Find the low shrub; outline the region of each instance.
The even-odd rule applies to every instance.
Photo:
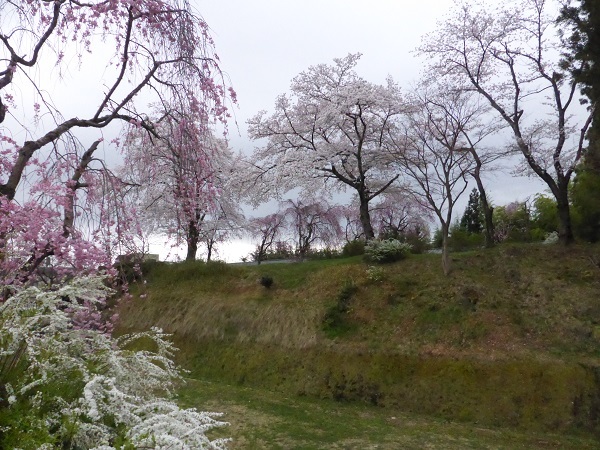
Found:
[[[485,236],[481,233],[470,233],[457,227],[453,228],[449,237],[449,246],[452,251],[460,252],[474,249],[484,247]]]
[[[352,281],[347,281],[342,288],[337,297],[337,302],[328,309],[322,321],[323,326],[322,328],[329,337],[334,337],[347,331],[351,328],[346,321],[346,315],[350,309],[350,304],[352,299],[358,288]]]
[[[365,251],[365,241],[358,239],[348,242],[343,246],[342,253],[343,257],[349,257],[363,255]]]
[[[367,267],[366,272],[367,277],[369,281],[374,282],[378,282],[383,280],[385,276],[384,270],[381,267],[373,266],[372,265]]]
[[[204,432],[226,424],[217,419],[219,414],[179,408],[175,401],[175,389],[184,378],[173,361],[175,349],[161,330],[154,328],[150,331],[128,334],[115,338],[96,327],[94,308],[103,304],[106,297],[112,294],[101,277],[78,277],[55,289],[32,287],[15,290],[14,295],[0,305],[0,448],[112,450],[130,448],[170,448],[225,449],[226,439],[209,439]],[[150,349],[135,350],[141,343]]]
[[[326,247],[321,249],[310,250],[307,255],[306,254],[307,259],[314,260],[321,260],[338,258],[340,255],[340,251],[334,248]]]
[[[388,240],[374,240],[367,243],[365,247],[365,258],[367,262],[382,263],[390,263],[402,260],[406,258],[410,254],[412,246],[410,244],[404,243],[394,239],[390,239]]]
[[[259,281],[261,285],[268,289],[273,285],[273,279],[271,276],[265,275],[266,276],[262,276]]]

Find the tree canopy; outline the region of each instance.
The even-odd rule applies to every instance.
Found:
[[[420,53],[430,58],[429,70],[432,77],[444,78],[460,87],[473,90],[487,100],[492,108],[511,130],[515,147],[523,157],[525,166],[545,182],[556,199],[560,222],[559,236],[564,243],[573,241],[568,195],[569,183],[582,154],[585,134],[592,117],[573,114],[577,107],[577,89],[579,82],[564,66],[555,50],[560,44],[557,37],[556,20],[549,8],[549,2],[537,0],[507,1],[496,7],[486,3],[465,1],[459,2],[449,16],[440,23],[438,29],[425,37]]]
[[[278,96],[272,115],[263,110],[249,121],[249,136],[261,143],[251,158],[254,168],[250,175],[255,185],[259,185],[258,196],[272,195],[300,187],[309,192],[321,189],[337,191],[350,189],[359,197],[360,217],[365,237],[369,240],[375,236],[369,215],[369,203],[388,189],[397,180],[398,175],[390,166],[386,136],[405,109],[399,88],[390,78],[386,85],[375,85],[360,78],[354,69],[361,54],[351,54],[343,58],[334,60],[334,64],[313,66],[293,79],[290,94]]]
[[[0,248],[0,277],[9,284],[28,282],[42,264],[51,263],[57,270],[69,273],[110,266],[115,254],[132,252],[137,232],[136,215],[123,200],[128,186],[112,172],[108,159],[119,157],[119,140],[104,141],[104,128],[109,135],[123,128],[136,127],[158,138],[161,131],[150,119],[149,103],[162,105],[163,115],[171,112],[165,109],[186,105],[198,121],[227,120],[227,96],[235,100],[220,71],[207,25],[192,9],[187,0],[117,0],[93,2],[19,0],[2,4],[2,32],[0,36],[0,60],[4,66],[0,71]],[[73,103],[73,96],[54,97],[56,77],[79,61],[82,68],[91,59],[105,67],[100,78],[72,71],[73,84],[84,87],[89,100]]]

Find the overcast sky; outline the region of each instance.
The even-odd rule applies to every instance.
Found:
[[[192,0],[199,12],[211,28],[222,69],[229,75],[232,84],[238,95],[239,107],[234,109],[239,131],[234,124],[230,125],[232,149],[250,153],[255,145],[247,138],[246,121],[260,110],[272,111],[276,96],[288,91],[291,79],[312,65],[332,62],[333,58],[359,52],[363,55],[356,69],[361,76],[371,82],[383,83],[389,74],[406,90],[419,78],[422,62],[413,53],[424,34],[435,29],[436,23],[452,6],[453,0],[422,0],[414,1],[392,0],[271,0]],[[501,205],[517,199],[522,200],[544,189],[542,183],[530,178],[513,178],[504,173],[489,176],[490,193],[494,203]],[[260,210],[253,215],[259,215],[264,213]],[[462,214],[463,205],[457,211]],[[239,253],[248,254],[245,249]]]
[[[239,107],[234,109],[239,129],[231,125],[231,147],[250,153],[255,144],[248,140],[246,121],[260,110],[272,111],[276,96],[289,91],[291,79],[312,65],[332,62],[333,58],[359,52],[363,55],[356,69],[361,76],[371,82],[383,83],[389,74],[406,90],[419,78],[423,63],[413,53],[424,34],[435,29],[436,23],[452,6],[453,0],[422,0],[409,2],[401,0],[301,0],[195,0],[196,7],[210,26],[222,67],[229,76],[239,98]],[[490,176],[492,197],[497,205],[524,198],[543,189],[543,185],[535,179]]]

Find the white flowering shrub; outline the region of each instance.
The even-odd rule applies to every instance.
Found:
[[[544,241],[542,242],[545,244],[557,244],[559,241],[559,237],[557,232],[555,230],[554,232],[548,233],[545,237]]]
[[[400,242],[399,240],[393,239],[389,239],[387,240],[373,240],[368,242],[365,247],[365,259],[370,262],[381,263],[390,263],[405,259],[410,253],[412,246],[409,244]]]
[[[0,306],[0,448],[45,449],[62,448],[87,450],[136,449],[225,449],[227,439],[210,440],[205,434],[209,430],[226,424],[218,420],[219,414],[179,408],[172,398],[175,385],[183,379],[172,359],[174,348],[159,329],[113,338],[102,330],[81,328],[73,319],[83,313],[87,306],[103,300],[110,292],[99,277],[83,277],[75,279],[58,289],[48,290],[32,287],[17,292]],[[129,349],[138,341],[143,341],[145,349],[151,346],[154,350],[137,351]]]

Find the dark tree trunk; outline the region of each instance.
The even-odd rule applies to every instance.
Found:
[[[486,199],[485,203],[482,203],[482,206],[484,214],[485,230],[484,234],[485,238],[485,248],[492,248],[495,244],[495,229],[493,221],[493,207],[490,206]]]
[[[360,204],[360,219],[364,234],[365,240],[369,241],[375,238],[375,236],[371,221],[369,209],[369,200],[363,196],[359,194]]]
[[[448,243],[449,235],[449,228],[447,224],[443,224],[441,229],[442,233],[442,265],[443,271],[446,276],[450,274],[451,270],[451,263],[449,255]]]
[[[563,245],[568,245],[574,242],[574,237],[572,227],[570,211],[570,207],[568,199],[568,191],[566,186],[559,185],[557,194],[555,196],[557,200],[557,204],[559,223],[559,228],[558,232],[559,236],[559,240]]]
[[[490,248],[494,246],[495,242],[494,238],[495,232],[493,220],[493,207],[489,204],[484,186],[481,177],[481,170],[483,163],[474,148],[470,148],[470,152],[476,163],[475,169],[472,175],[476,182],[484,215],[484,225],[485,247]]]
[[[195,261],[198,248],[199,236],[199,232],[196,225],[196,221],[190,221],[188,225],[187,238],[187,250],[186,261]]]
[[[212,241],[208,241],[207,244],[207,260],[206,258],[207,263],[211,261],[213,247],[214,243]]]
[[[307,250],[304,246],[300,246],[298,250],[298,257],[300,261],[304,261],[306,257]]]
[[[478,176],[476,179],[480,196],[481,205],[483,210],[484,216],[484,228],[485,244],[486,248],[490,248],[494,246],[495,243],[494,238],[495,232],[493,220],[493,207],[489,204],[483,184],[480,178]]]

